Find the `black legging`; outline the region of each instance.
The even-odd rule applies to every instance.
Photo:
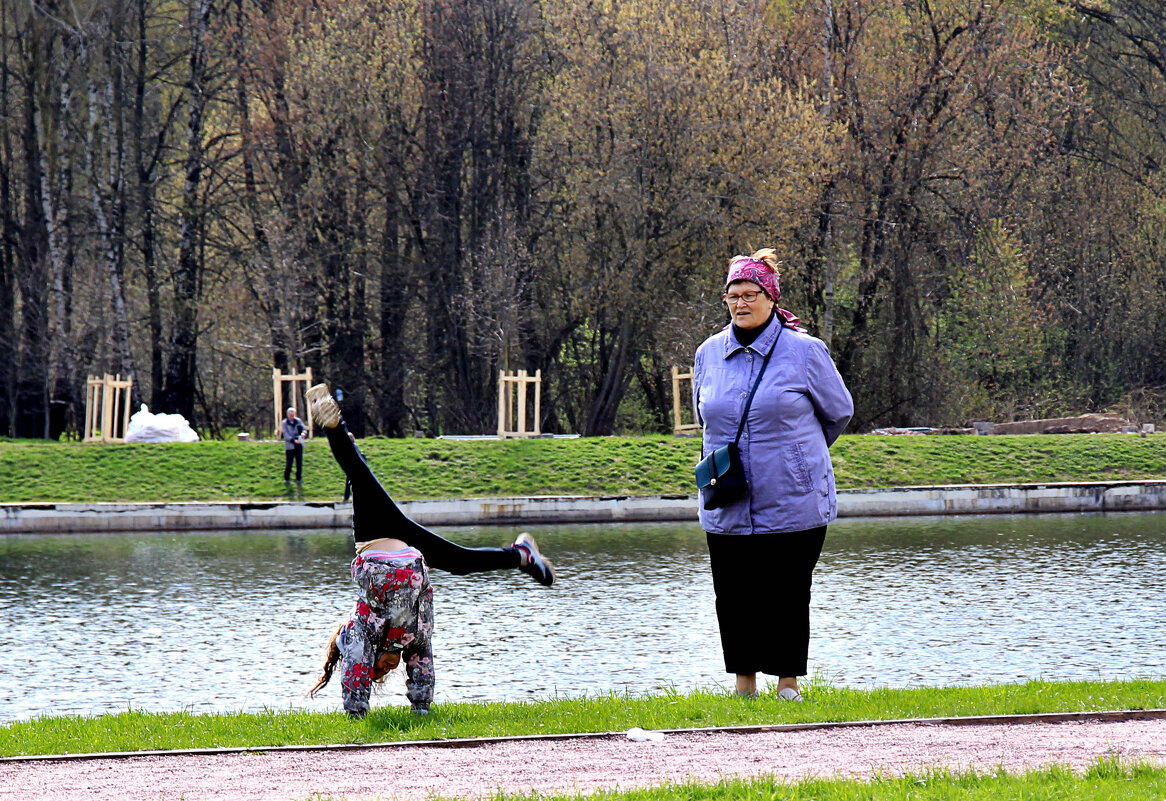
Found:
[[[337,427],[324,429],[333,455],[351,483],[353,500],[353,530],[358,543],[384,537],[396,538],[419,550],[424,556],[429,566],[460,575],[469,573],[518,568],[520,564],[520,554],[514,546],[471,548],[458,545],[437,535],[408,518],[395,503],[372,472],[341,421]]]

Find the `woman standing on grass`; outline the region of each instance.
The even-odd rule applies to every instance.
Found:
[[[331,636],[321,676],[311,691],[312,696],[328,683],[337,662],[341,668],[343,707],[351,716],[362,717],[368,712],[372,681],[379,681],[403,659],[406,664],[406,693],[415,713],[426,714],[433,699],[434,683],[433,657],[430,637],[434,627],[432,593],[427,569],[432,566],[458,575],[495,570],[520,569],[548,587],[556,580],[552,564],[542,556],[533,538],[523,532],[512,545],[494,548],[467,548],[444,539],[406,517],[372,473],[344,424],[337,404],[323,383],[306,391],[311,416],[324,430],[332,452],[351,484],[353,500],[353,532],[357,554],[350,567],[360,593],[351,616]]]
[[[822,549],[828,523],[837,516],[834,475],[828,449],[845,428],[853,412],[853,401],[823,342],[805,333],[792,313],[777,307],[780,291],[777,255],[772,249],[762,249],[750,256],[737,256],[730,262],[723,295],[732,323],[700,345],[695,356],[693,388],[695,406],[703,426],[703,456],[735,439],[749,392],[761,376],[737,444],[749,489],[744,497],[721,508],[700,510],[700,522],[707,536],[726,671],[736,674],[736,692],[755,697],[758,671],[779,677],[778,697],[801,701],[797,678],[807,673],[811,576]]]

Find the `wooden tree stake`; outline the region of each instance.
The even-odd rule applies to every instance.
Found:
[[[687,394],[691,398],[691,383],[694,374],[690,371],[682,374],[676,366],[671,368],[673,396],[674,435],[700,431],[702,427],[697,421],[698,417],[696,412],[695,403],[693,403],[692,423],[683,423],[681,411],[681,381],[690,381],[690,390]]]
[[[132,387],[132,380],[106,374],[101,378],[89,376],[87,380],[85,419],[83,434],[83,441],[109,443],[124,442],[130,417],[130,391]]]
[[[529,376],[526,370],[520,370],[515,373],[500,370],[498,388],[499,397],[498,406],[498,423],[497,436],[502,439],[512,437],[516,438],[540,436],[541,400],[541,370],[537,370],[533,377]],[[534,414],[531,428],[527,429],[528,384],[534,387]]]
[[[280,435],[280,428],[288,406],[296,408],[300,417],[306,421],[309,438],[314,437],[314,427],[310,412],[307,408],[304,393],[312,384],[312,372],[310,367],[306,368],[304,372],[283,374],[277,366],[272,372],[273,380],[274,409],[275,421],[274,429],[277,439]],[[285,406],[284,382],[291,382],[291,388],[287,395],[288,402]]]

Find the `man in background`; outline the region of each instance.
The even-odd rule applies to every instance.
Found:
[[[289,407],[286,412],[286,416],[281,425],[281,437],[285,445],[285,465],[284,478],[285,484],[289,484],[292,465],[294,460],[296,471],[296,483],[302,483],[303,442],[307,431],[306,424],[297,416],[295,407]]]

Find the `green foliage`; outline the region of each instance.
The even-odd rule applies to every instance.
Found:
[[[947,387],[941,419],[956,422],[971,419],[1012,419],[1018,416],[1038,416],[1033,397],[1039,394],[1042,369],[1049,359],[1042,331],[1048,320],[1036,304],[1032,279],[1016,236],[997,220],[981,233],[968,263],[955,267],[949,280],[951,292],[937,319],[938,348]]]
[[[874,720],[1158,708],[1166,707],[1166,680],[1103,682],[1049,682],[1036,680],[1023,683],[944,688],[862,689],[840,688],[816,676],[803,685],[804,704],[791,704],[776,697],[776,684],[766,688],[758,699],[743,699],[720,689],[638,696],[614,693],[595,697],[543,699],[521,703],[436,704],[427,717],[414,716],[406,707],[375,707],[364,720],[352,720],[341,712],[315,713],[294,710],[204,715],[132,711],[92,717],[48,717],[0,725],[0,756],[133,750],[377,742],[613,731],[624,731],[634,726],[659,730],[720,726],[833,721]]]
[[[281,443],[204,441],[195,443],[109,445],[0,440],[0,502],[110,502],[223,501],[299,499],[338,500],[345,482],[324,441],[314,440],[305,445],[304,487],[290,490],[282,483],[283,451]],[[367,438],[359,443],[374,471],[394,496],[403,499],[556,495],[622,496],[691,495],[692,469],[699,456],[699,438],[649,437],[512,440],[434,440]],[[842,436],[831,450],[839,488],[1146,479],[1166,478],[1166,433],[1145,437],[1125,435],[938,436],[918,437]]]

